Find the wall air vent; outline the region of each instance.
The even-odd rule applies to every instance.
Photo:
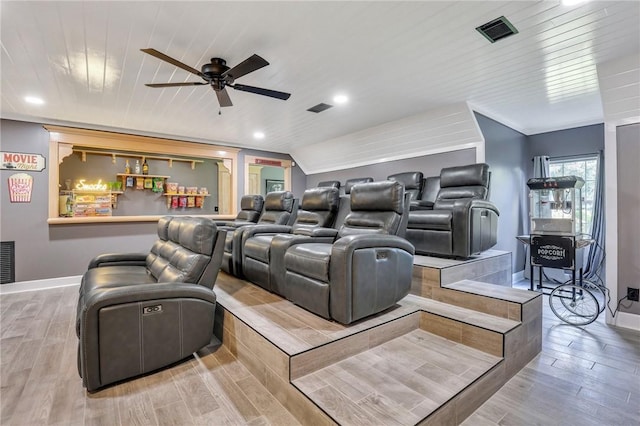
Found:
[[[503,16],[500,17],[489,22],[476,28],[477,31],[479,32],[492,43],[504,38],[518,33],[518,30]]]
[[[0,244],[0,284],[11,283],[15,282],[15,241],[2,241]]]
[[[320,103],[306,110],[308,111],[316,113],[319,113],[328,109],[332,107],[334,105],[331,105],[323,103]]]

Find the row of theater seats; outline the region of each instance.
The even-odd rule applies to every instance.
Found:
[[[496,206],[489,201],[490,176],[489,165],[482,163],[456,167],[444,168],[438,176],[424,177],[423,173],[418,171],[407,172],[390,175],[386,179],[403,184],[406,192],[410,197],[410,210],[405,238],[414,245],[417,254],[464,258],[480,253],[494,246],[497,241],[497,224],[499,212]],[[345,187],[346,194],[354,182],[374,181],[371,177],[347,180]],[[331,186],[340,188],[340,181],[323,181],[317,186]]]
[[[242,209],[235,221],[216,225],[211,219],[179,216],[161,218],[157,225],[158,239],[147,253],[104,254],[93,259],[82,279],[77,307],[76,328],[78,339],[78,370],[88,391],[92,392],[106,385],[152,371],[182,359],[209,343],[213,327],[216,298],[213,288],[219,269],[241,276],[325,318],[348,324],[389,308],[407,295],[411,285],[414,250],[463,257],[495,245],[496,208],[488,202],[488,166],[481,164],[443,169],[439,177],[439,189],[433,201],[427,200],[422,173],[414,172],[390,176],[387,181],[347,184],[343,196],[334,186],[314,188],[305,191],[299,207],[293,194],[287,191],[270,193],[264,199],[260,196],[244,196],[241,203]]]
[[[411,282],[414,247],[402,237],[406,229],[409,205],[402,183],[390,181],[383,181],[355,185],[342,197],[336,187],[321,187],[309,189],[304,192],[299,209],[279,215],[275,223],[265,223],[261,217],[256,225],[246,225],[235,228],[236,223],[219,224],[228,232],[225,254],[231,258],[222,268],[280,295],[312,312],[325,318],[348,324],[389,308],[408,294]],[[263,212],[269,212],[268,206],[282,210],[290,196],[288,192],[267,193]],[[254,196],[243,197],[243,207],[258,207],[258,198]],[[296,217],[287,225],[283,216]]]

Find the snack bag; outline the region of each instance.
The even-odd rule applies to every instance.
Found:
[[[161,178],[154,178],[153,181],[153,192],[162,193],[163,191],[163,179]]]

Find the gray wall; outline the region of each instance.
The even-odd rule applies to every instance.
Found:
[[[525,249],[522,243],[518,242],[515,237],[524,233],[525,225],[528,216],[526,200],[528,195],[525,190],[526,176],[526,168],[525,163],[527,148],[527,136],[480,114],[476,113],[478,123],[485,139],[485,162],[490,165],[491,177],[491,200],[498,208],[500,212],[498,223],[498,242],[494,249],[512,252],[512,269],[514,273],[524,269]]]
[[[322,173],[308,175],[306,181],[306,188],[313,188],[320,182],[330,180],[339,180],[343,186],[345,182],[349,178],[371,177],[375,180],[385,180],[389,175],[402,172],[413,171],[422,171],[426,177],[439,175],[440,171],[443,167],[447,167],[475,163],[475,149],[467,149],[437,154],[387,162]]]
[[[156,238],[156,224],[147,222],[53,225],[47,225],[48,211],[48,181],[50,168],[59,166],[48,162],[49,141],[49,133],[38,123],[4,120],[0,120],[0,147],[1,151],[36,153],[43,155],[47,160],[47,168],[42,172],[28,172],[34,179],[34,187],[30,203],[10,203],[6,180],[14,171],[1,170],[0,209],[0,241],[15,241],[16,253],[16,281],[25,281],[79,275],[85,271],[90,259],[99,254],[114,252],[147,252]],[[300,197],[305,188],[306,177],[299,167],[293,167],[292,174],[294,192]],[[260,151],[242,150],[239,156],[240,165],[244,164],[244,155],[253,155],[292,159],[287,155]],[[241,195],[244,187],[244,173],[240,172],[238,190]]]
[[[104,224],[86,225],[48,225],[48,186],[49,170],[58,164],[50,164],[47,158],[47,168],[42,172],[28,172],[34,179],[33,193],[30,203],[10,203],[6,180],[15,172],[2,170],[0,174],[2,184],[0,192],[0,237],[2,241],[15,241],[16,259],[16,281],[23,281],[77,275],[81,274],[86,268],[89,260],[97,254],[122,251],[132,252],[148,250],[154,240],[155,224],[151,223]],[[10,151],[36,153],[48,157],[49,135],[40,124],[6,120],[2,120],[0,131],[3,151]]]
[[[578,156],[588,154],[597,154],[600,150],[604,150],[604,124],[596,124],[588,126],[537,134],[528,136],[527,165],[527,177],[532,176],[533,165],[531,160],[534,156],[543,155],[547,155],[550,157],[565,157]]]
[[[640,181],[640,124],[617,127],[617,189],[618,204],[617,208],[618,218],[618,298],[621,298],[627,294],[627,287],[640,288],[640,232],[639,228],[640,196],[638,185]],[[621,305],[620,311],[629,313],[640,314],[640,302],[626,302]],[[631,306],[627,308],[623,305]]]

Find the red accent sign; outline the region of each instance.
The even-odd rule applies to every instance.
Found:
[[[281,167],[282,167],[282,162],[273,160],[263,159],[258,158],[255,160],[255,164],[272,166]]]

